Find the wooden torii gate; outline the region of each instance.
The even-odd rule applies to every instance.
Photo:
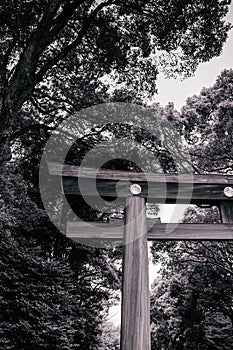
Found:
[[[80,239],[88,235],[88,239],[107,239],[120,240],[124,243],[121,330],[121,350],[150,350],[150,322],[149,289],[148,254],[147,240],[233,240],[233,176],[217,175],[170,175],[147,173],[148,174],[120,171],[100,170],[96,173],[95,169],[48,163],[50,175],[58,175],[63,177],[63,188],[64,194],[91,196],[96,195],[90,187],[89,182],[94,179],[100,196],[114,198],[118,196],[126,199],[125,221],[124,232],[122,232],[122,223],[117,220],[113,220],[107,223],[91,223],[89,232],[83,222],[68,222],[67,229],[67,235],[73,239]],[[171,233],[166,231],[167,224],[156,223],[147,230],[147,224],[145,212],[145,198],[148,202],[165,203],[185,203],[218,205],[222,222],[218,224],[178,224]],[[78,178],[82,178],[82,191],[79,185]],[[96,234],[95,228],[101,228],[101,234]],[[120,180],[120,185],[116,193],[116,186]],[[190,190],[192,194],[190,201]],[[148,192],[148,184],[150,189]]]

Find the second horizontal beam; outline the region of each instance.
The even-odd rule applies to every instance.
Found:
[[[177,224],[167,224],[155,223],[153,226],[148,219],[148,230],[147,234],[148,240],[219,240],[233,240],[233,224],[187,224],[183,223]],[[72,239],[76,240],[83,239],[97,239],[116,240],[123,241],[124,221],[116,219],[107,223],[99,222],[68,222],[67,227],[67,236]]]

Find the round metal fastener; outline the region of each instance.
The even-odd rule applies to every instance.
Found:
[[[224,194],[225,196],[230,198],[233,197],[233,188],[229,186],[227,187],[225,187],[224,190]]]
[[[142,189],[140,185],[138,184],[132,184],[130,187],[130,192],[134,195],[139,195],[142,191]]]

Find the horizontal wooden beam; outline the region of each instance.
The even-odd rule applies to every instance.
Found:
[[[99,170],[87,168],[82,168],[66,165],[63,166],[55,163],[48,163],[49,171],[51,175],[63,175],[63,192],[67,195],[97,196],[96,188],[99,195],[105,198],[126,198],[131,195],[129,182],[134,183],[139,183],[142,189],[141,196],[147,198],[149,202],[165,203],[187,203],[216,202],[224,200],[228,201],[233,199],[229,198],[224,195],[224,188],[233,184],[233,176],[209,175],[193,175],[189,174],[175,175],[168,175],[160,174],[127,172],[123,171]]]
[[[148,219],[148,227],[149,227],[147,235],[148,240],[214,240],[233,240],[233,224],[189,224],[181,223],[176,226],[176,224],[165,224],[155,223],[151,228],[151,224]],[[123,229],[124,221],[116,219],[107,223],[99,222],[68,222],[67,229],[67,236],[73,240],[86,239],[97,239],[116,240],[123,241]]]
[[[207,174],[203,175],[183,174],[164,174],[137,172],[120,171],[116,170],[111,170],[87,168],[69,165],[63,165],[56,163],[48,162],[49,173],[52,175],[61,175],[65,177],[93,178],[104,180],[124,181],[143,182],[162,183],[166,183],[203,184],[221,184],[226,186],[233,184],[233,175],[229,175]]]
[[[164,187],[157,183],[151,183],[148,191],[148,184],[145,182],[141,182],[140,185],[142,189],[141,194],[142,197],[147,198],[148,202],[167,203],[176,203],[174,202],[183,203],[201,203],[216,202],[224,200],[229,201],[233,198],[227,198],[224,194],[225,185],[207,184],[187,184],[167,183]],[[130,196],[130,184],[122,182],[118,183],[116,181],[98,180],[96,182],[96,188],[91,185],[89,179],[81,179],[81,188],[77,178],[65,177],[63,180],[63,190],[66,195],[87,196],[96,196],[96,192],[102,197],[107,199],[126,198]]]

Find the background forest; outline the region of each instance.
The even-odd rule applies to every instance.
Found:
[[[145,105],[157,91],[157,75],[162,71],[168,75],[183,79],[193,74],[199,64],[220,55],[231,26],[224,20],[230,5],[230,0],[172,0],[168,2],[157,0],[85,0],[2,0],[0,6],[0,115],[0,349],[9,350],[79,349],[84,350],[119,349],[118,330],[106,323],[109,307],[115,303],[121,283],[121,248],[97,249],[78,244],[64,237],[50,221],[43,207],[39,189],[39,170],[41,155],[49,137],[62,121],[83,108],[106,102],[131,102]],[[208,242],[169,242],[164,244],[155,243],[152,248],[154,262],[161,264],[161,274],[154,282],[151,298],[152,349],[172,349],[231,350],[233,345],[233,271],[232,244]],[[213,86],[202,90],[199,96],[190,97],[179,113],[171,103],[164,108],[155,103],[150,106],[156,115],[174,124],[188,148],[194,173],[233,173],[232,133],[233,123],[233,69],[228,69],[221,73]],[[104,139],[107,130],[114,138],[129,137],[152,150],[163,166],[163,172],[175,171],[166,145],[161,146],[162,134],[158,140],[126,125],[118,126],[110,124],[101,128],[97,126],[74,144],[67,157],[67,163],[79,164],[84,154]],[[219,222],[218,208],[214,207],[205,211],[199,208],[188,208],[185,215],[186,222]],[[80,200],[71,203],[73,207],[85,220],[97,220],[99,214]],[[116,169],[128,170],[133,165],[121,160],[114,160],[106,166]],[[59,200],[57,210],[61,210]]]

